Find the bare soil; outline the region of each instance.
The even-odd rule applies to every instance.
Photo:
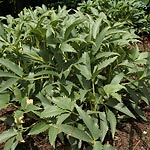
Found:
[[[147,122],[144,122],[137,120],[130,119],[125,122],[124,122],[119,125],[118,125],[114,140],[111,143],[112,145],[116,147],[117,150],[150,150],[150,106],[147,106],[143,108],[143,112],[144,112],[146,119],[147,117]],[[53,150],[52,146],[49,144],[48,140],[44,135],[40,134],[41,135],[31,136],[33,137],[27,136],[25,138],[25,142],[19,144],[16,150]],[[142,42],[137,44],[139,45],[141,51],[150,51],[150,38],[148,37],[144,37],[146,38],[142,38]],[[0,117],[5,116],[11,116],[15,108],[11,107],[6,108],[8,109],[1,109],[0,112]],[[10,128],[9,126],[2,121],[0,121],[0,133]],[[70,150],[63,145],[63,144],[58,141],[57,140],[56,150]],[[1,143],[0,146],[0,150],[3,150],[4,148],[4,143]],[[83,149],[82,147],[82,150],[86,150],[85,145]]]

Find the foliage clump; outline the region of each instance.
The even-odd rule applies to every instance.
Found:
[[[96,9],[90,6],[95,13],[91,14],[76,10],[72,13],[64,7],[56,10],[52,9],[48,9],[44,6],[38,7],[34,10],[30,9],[24,9],[19,15],[19,17],[14,19],[13,16],[1,17],[1,20],[5,20],[7,24],[0,23],[0,77],[1,81],[0,90],[0,105],[2,109],[12,104],[16,109],[11,119],[4,116],[1,120],[9,122],[12,128],[4,132],[0,136],[0,142],[6,141],[5,148],[14,150],[19,142],[24,142],[23,136],[27,135],[30,136],[41,133],[45,134],[49,139],[51,145],[55,148],[55,143],[58,137],[64,145],[66,140],[69,143],[71,148],[76,150],[81,148],[83,142],[86,142],[89,148],[94,150],[107,149],[115,149],[110,145],[105,143],[110,137],[114,138],[117,123],[122,119],[130,117],[146,120],[140,106],[141,101],[149,105],[149,94],[148,90],[149,84],[149,56],[148,52],[140,52],[136,45],[131,51],[130,45],[138,41],[138,37],[135,33],[135,29],[125,27],[123,22],[119,20],[115,21],[109,19],[109,15],[102,11],[97,13]]]

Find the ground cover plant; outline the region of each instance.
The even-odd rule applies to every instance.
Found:
[[[56,10],[52,9],[48,9],[44,6],[38,7],[34,10],[30,9],[24,9],[15,19],[11,16],[1,17],[0,31],[0,79],[1,83],[0,90],[0,107],[4,108],[11,105],[16,109],[11,117],[3,116],[0,119],[8,124],[12,127],[0,135],[0,142],[6,142],[4,149],[16,149],[18,143],[27,142],[24,137],[42,133],[48,138],[51,145],[55,148],[56,140],[60,140],[69,149],[82,149],[84,144],[89,149],[99,150],[116,149],[108,143],[110,139],[114,138],[117,123],[127,118],[134,118],[146,120],[145,116],[141,110],[141,103],[149,105],[149,58],[149,52],[140,52],[137,45],[133,47],[133,43],[137,42],[139,38],[135,33],[136,29],[132,28],[127,28],[121,20],[113,21],[109,19],[109,16],[102,11],[96,14],[85,13],[79,10],[68,10],[64,7],[60,7]]]

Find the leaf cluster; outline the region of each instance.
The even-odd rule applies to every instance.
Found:
[[[140,52],[137,46],[131,50],[130,45],[138,40],[137,34],[136,36],[133,30],[127,30],[122,22],[116,22],[112,23],[104,12],[101,12],[96,15],[92,15],[84,13],[79,10],[72,13],[64,7],[56,10],[52,9],[48,9],[44,6],[38,7],[34,10],[30,9],[25,9],[20,13],[18,19],[11,16],[1,17],[1,20],[5,20],[7,24],[0,23],[0,107],[4,108],[12,104],[16,109],[11,119],[4,116],[0,119],[8,122],[11,127],[8,131],[4,131],[0,136],[0,142],[6,141],[5,149],[15,149],[19,142],[25,142],[23,138],[26,135],[30,136],[41,133],[46,134],[51,144],[54,148],[58,137],[64,145],[67,140],[71,148],[76,150],[81,148],[83,141],[87,143],[90,149],[98,150],[115,149],[110,145],[105,143],[109,137],[114,138],[116,127],[119,120],[129,117],[146,120],[139,105],[141,101],[149,105],[149,94],[148,90],[149,84],[149,52]]]

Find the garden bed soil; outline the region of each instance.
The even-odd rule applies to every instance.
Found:
[[[147,120],[146,122],[130,119],[125,122],[122,122],[117,128],[114,140],[111,144],[116,147],[117,150],[150,150],[150,106],[147,106],[143,108],[143,111]],[[49,144],[48,139],[41,134],[39,135],[33,136],[31,137],[27,136],[24,138],[25,142],[18,145],[17,150],[53,150],[52,146]],[[142,43],[138,43],[139,46],[141,51],[150,51],[150,38],[148,37],[142,39],[143,42]],[[14,110],[14,107],[9,107],[6,109],[1,109],[0,112],[0,117],[5,116],[11,116]],[[5,122],[0,121],[0,133],[1,133],[6,130],[9,129],[9,126],[4,123]],[[57,140],[56,150],[70,150],[63,145],[63,144],[58,141]],[[0,150],[3,150],[4,148],[4,143],[0,143]],[[82,150],[86,150],[85,145],[83,149],[82,147]]]

